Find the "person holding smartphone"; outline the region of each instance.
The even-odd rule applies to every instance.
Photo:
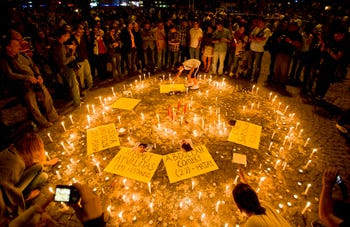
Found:
[[[350,203],[342,201],[334,201],[332,198],[332,190],[335,184],[338,184],[342,192],[344,200],[348,199],[347,198],[347,193],[345,185],[339,173],[339,169],[335,167],[327,167],[324,172],[322,182],[322,189],[320,197],[319,208],[319,217],[322,222],[327,226],[333,226],[331,227],[338,226],[340,227],[345,226],[350,226],[350,219],[348,213],[350,209]]]
[[[80,199],[79,203],[73,200],[75,203],[67,202],[75,211],[78,218],[85,227],[105,227],[106,225],[103,214],[100,200],[98,196],[86,185],[76,183],[71,186],[66,186],[66,189],[75,190],[78,192]],[[35,204],[31,207],[26,210],[8,224],[9,227],[21,227],[27,226],[31,223],[37,224],[34,219],[35,216],[39,215],[43,216],[45,209],[54,199],[57,200],[57,196],[50,196],[50,197]],[[60,186],[55,188],[60,190],[64,187]]]

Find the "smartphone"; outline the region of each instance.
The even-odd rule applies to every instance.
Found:
[[[339,184],[343,184],[343,180],[340,175],[337,175],[336,178],[336,182],[339,186]]]
[[[64,185],[57,185],[56,188],[55,192],[54,201],[59,202],[72,203],[76,203],[80,200],[80,196],[78,191],[74,186]]]

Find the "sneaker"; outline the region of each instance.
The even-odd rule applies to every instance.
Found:
[[[199,89],[199,85],[195,85],[190,88],[191,90],[195,90]]]
[[[342,126],[337,123],[336,124],[336,128],[343,134],[348,134],[349,133],[347,129],[346,128]]]

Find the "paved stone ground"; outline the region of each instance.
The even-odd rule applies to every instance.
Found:
[[[58,184],[67,184],[76,181],[86,183],[98,193],[101,199],[109,226],[119,225],[126,226],[222,226],[232,226],[243,223],[244,219],[232,201],[231,191],[236,174],[235,170],[241,166],[231,163],[232,151],[248,155],[248,166],[244,169],[252,186],[257,189],[260,177],[267,177],[259,189],[259,197],[279,212],[294,226],[310,226],[310,222],[317,219],[317,209],[323,169],[329,165],[335,165],[341,168],[341,174],[346,182],[350,182],[350,150],[345,138],[338,133],[335,127],[337,115],[331,113],[323,108],[304,103],[297,88],[287,87],[294,97],[283,97],[275,93],[278,97],[273,104],[269,96],[270,90],[262,86],[267,74],[268,54],[264,55],[262,76],[259,80],[259,94],[251,93],[252,85],[244,81],[226,78],[226,88],[216,88],[212,85],[208,85],[208,76],[202,78],[200,91],[190,91],[188,95],[184,94],[171,96],[159,94],[158,86],[160,74],[144,80],[144,89],[132,87],[133,96],[143,100],[132,112],[116,110],[107,110],[103,119],[100,113],[99,96],[105,97],[112,96],[111,85],[115,90],[119,98],[126,84],[135,83],[136,77],[119,84],[107,84],[90,92],[82,108],[71,112],[75,125],[71,125],[68,116],[65,121],[67,132],[63,132],[61,125],[57,124],[51,128],[40,132],[45,141],[46,148],[51,157],[59,157],[63,162],[49,170],[49,183],[43,190],[41,198],[47,195],[48,188]],[[130,128],[130,140],[157,144],[157,148],[151,152],[162,154],[168,154],[178,150],[177,140],[191,137],[195,145],[205,144],[219,167],[219,170],[193,178],[196,185],[192,191],[190,179],[170,184],[163,164],[161,163],[152,180],[152,194],[148,192],[147,184],[137,182],[104,172],[100,174],[92,163],[92,157],[86,156],[86,104],[94,104],[98,113],[92,116],[92,127],[113,121],[117,127]],[[233,119],[249,121],[263,127],[259,149],[256,150],[226,141],[229,132],[228,121]],[[333,84],[325,99],[343,110],[350,108],[349,79],[341,84]],[[53,202],[47,209],[58,225],[73,226],[80,226],[72,210]],[[193,96],[193,109],[185,115],[185,123],[182,128],[177,119],[175,123],[167,119],[167,106],[176,107],[178,100],[189,103]],[[215,112],[220,107],[221,118],[226,123],[227,131],[208,130],[208,124],[203,131],[201,126],[192,122],[194,115],[204,116],[206,122],[213,125],[217,116]],[[103,169],[118,152],[119,148],[112,148],[95,154],[93,158],[97,159]],[[155,125],[157,112],[161,117],[162,126],[177,132],[176,136],[164,136],[164,132],[158,132]],[[284,139],[291,127],[295,127],[299,121],[298,129],[294,131],[292,148],[288,150],[290,143],[283,145]],[[120,138],[122,146],[132,146],[126,136]],[[304,168],[314,147],[318,151],[312,156],[310,166]],[[308,200],[312,203],[303,216],[301,212]],[[70,153],[63,151],[60,141],[63,141]],[[311,184],[307,195],[303,195],[307,184]],[[50,143],[47,135],[49,131],[54,141]],[[214,81],[222,82],[222,78],[213,77]],[[306,138],[311,138],[308,145],[304,147]],[[141,111],[145,117],[144,123],[140,119]],[[193,130],[200,132],[196,138],[193,134]],[[149,206],[150,202],[154,203],[153,212]],[[268,149],[271,141],[274,141],[271,150]],[[74,144],[74,150],[69,146],[68,142]],[[286,113],[282,115],[286,106],[289,105]],[[116,117],[121,116],[121,125]],[[55,172],[60,171],[60,180]],[[280,146],[284,147],[284,151],[279,151]],[[276,111],[281,101],[280,111]],[[273,140],[270,136],[276,131]],[[284,160],[287,164],[283,171]],[[303,133],[298,136],[302,127]],[[110,213],[106,210],[110,205]],[[250,109],[253,102],[254,108]],[[278,158],[280,163],[276,165]]]

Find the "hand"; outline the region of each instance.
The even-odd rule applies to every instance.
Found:
[[[29,76],[29,81],[33,84],[39,83],[38,82],[38,80],[33,76]]]
[[[79,184],[80,183],[76,183],[72,186],[76,187],[79,192],[81,199],[80,204],[82,205],[74,204],[72,206],[75,211],[77,216],[82,223],[95,219],[99,217],[103,214],[102,209],[100,202],[100,200],[97,195],[93,193],[91,189],[88,186]]]
[[[40,85],[43,84],[43,79],[40,75],[37,80]]]
[[[338,175],[339,171],[340,170],[335,167],[327,167],[324,172],[323,174],[323,178],[322,180],[323,186],[327,186],[332,187],[334,184],[336,180],[336,176]]]
[[[59,158],[55,158],[51,160],[45,162],[45,166],[46,165],[52,166],[57,164],[57,163],[61,161]]]

